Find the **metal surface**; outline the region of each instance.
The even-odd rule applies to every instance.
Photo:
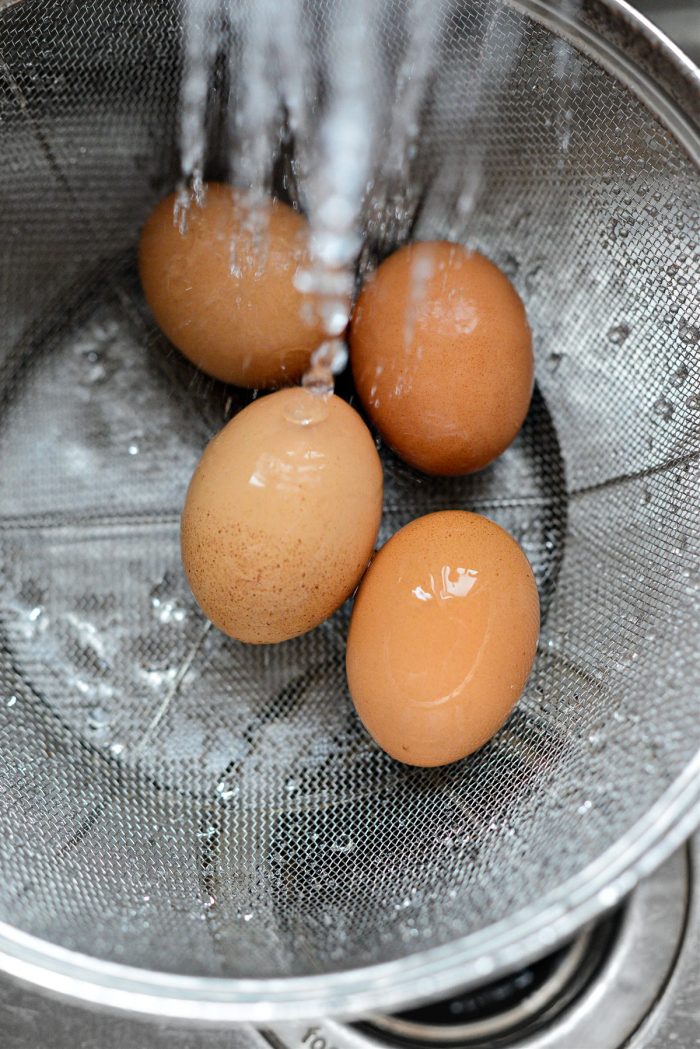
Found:
[[[673,1044],[683,1049],[692,1049],[700,1045],[700,837],[696,836],[691,842],[689,848],[692,877],[689,915],[685,934],[673,972],[669,981],[653,1010],[641,1025],[637,1033],[630,1043],[629,1049],[669,1049]]]
[[[530,1034],[526,1017],[514,1017],[510,1029],[501,1031],[498,1044],[519,1049],[620,1049],[658,1007],[684,941],[688,916],[690,873],[688,849],[681,849],[633,893],[624,912],[621,927],[607,959],[584,993],[569,1008],[539,1029]],[[386,1032],[419,1047],[445,1045],[444,1029],[414,1026],[413,1032],[405,1022],[393,1023],[388,1019],[374,1034],[369,1030],[356,1031],[332,1021],[273,1028],[273,1040],[288,1049],[307,1046],[311,1049],[322,1049],[321,1045],[311,1046],[314,1036],[339,1049],[368,1049],[371,1045],[396,1043]],[[457,1044],[486,1049],[493,1044],[495,1033],[474,1029]],[[310,1038],[307,1033],[311,1027],[316,1033]]]
[[[685,847],[634,893],[621,935],[606,964],[583,998],[534,1040],[511,1039],[508,1049],[622,1049],[668,1049],[673,1043],[681,1049],[691,1049],[700,1043],[700,911],[697,887],[690,893],[690,909],[685,875],[696,872],[700,851],[700,839],[694,840],[689,851]],[[354,1026],[323,1020],[294,1025],[278,1025],[262,1033],[244,1025],[232,1031],[200,1032],[95,1012],[53,1000],[5,980],[0,982],[0,1025],[3,1049],[24,1049],[49,1043],[57,1049],[207,1049],[322,1049],[321,1040],[328,1049],[372,1049],[390,1044],[379,1033],[374,1037]],[[416,1043],[418,1049],[436,1044],[426,1040]]]
[[[634,0],[633,6],[660,28],[663,33],[677,44],[683,52],[689,56],[696,65],[700,65],[700,7],[696,0],[638,0]]]
[[[467,1022],[439,1026],[424,1019],[418,1020],[413,1016],[380,1013],[370,1014],[367,1018],[367,1026],[381,1038],[382,1033],[419,1042],[447,1045],[453,1044],[460,1045],[469,1041],[487,1041],[508,1033],[524,1024],[554,1004],[562,997],[576,974],[582,967],[583,962],[591,948],[592,929],[587,929],[572,941],[549,978],[521,1001],[509,1008],[503,1007],[492,1015]]]
[[[132,257],[140,222],[174,178],[179,39],[177,10],[166,3],[56,5],[23,0],[0,15],[0,171],[1,307],[0,670],[0,838],[0,963],[21,979],[107,1007],[206,1023],[357,1012],[433,996],[523,964],[612,905],[687,836],[697,820],[699,753],[696,556],[700,534],[697,509],[700,307],[696,297],[698,202],[697,74],[620,2],[547,5],[536,0],[496,11],[481,0],[449,8],[436,81],[411,179],[421,205],[414,232],[468,239],[506,269],[525,298],[536,338],[538,392],[523,434],[496,465],[476,477],[447,482],[419,478],[386,453],[387,502],[382,539],[418,513],[455,504],[488,513],[518,536],[535,568],[545,613],[538,663],[518,711],[492,744],[468,763],[429,772],[399,767],[367,741],[344,694],[343,643],[347,609],[311,635],[272,650],[239,646],[207,629],[187,592],[178,563],[177,511],[200,447],[240,400],[192,373],[154,331],[138,292]],[[389,4],[380,36],[389,68],[400,60],[402,4]],[[465,220],[463,171],[477,158],[482,177],[478,206]]]

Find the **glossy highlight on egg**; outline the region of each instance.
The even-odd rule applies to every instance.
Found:
[[[517,542],[502,528],[485,517],[464,511],[442,511],[419,518],[398,531],[377,554],[366,574],[355,599],[347,643],[346,664],[348,685],[357,713],[371,736],[391,757],[411,765],[430,767],[452,763],[480,749],[501,728],[523,691],[535,657],[539,631],[539,597],[531,566]]]

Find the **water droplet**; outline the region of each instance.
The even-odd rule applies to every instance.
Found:
[[[592,803],[590,800],[586,800],[580,805],[579,805],[577,810],[580,815],[584,815],[588,813],[592,808]]]
[[[331,369],[334,374],[340,374],[345,368],[347,364],[349,355],[348,351],[347,344],[339,340],[338,340],[334,354],[331,363]]]
[[[18,700],[18,698],[14,693],[4,700],[5,706],[11,708],[15,706]]]
[[[622,345],[630,335],[631,329],[626,323],[622,323],[609,329],[607,336],[608,340],[615,345]]]
[[[694,344],[700,342],[700,327],[693,325],[684,324],[680,327],[679,332],[680,338],[685,342],[689,344]]]
[[[661,419],[666,420],[671,418],[675,409],[673,403],[665,397],[661,396],[654,402],[653,409],[653,413]]]
[[[113,756],[117,757],[122,754],[125,748],[123,744],[116,742],[110,745],[109,749]]]
[[[349,853],[355,849],[355,844],[351,838],[347,837],[331,843],[330,848],[332,852]]]
[[[100,707],[96,706],[88,713],[88,727],[95,731],[100,731],[106,728],[109,723],[109,718],[107,713]]]
[[[677,388],[683,386],[689,375],[689,369],[685,364],[681,364],[673,373],[670,380],[672,385]]]
[[[289,398],[284,411],[284,416],[287,421],[302,426],[316,425],[326,419],[328,414],[328,401],[325,395],[321,393],[316,393],[306,389],[300,388],[294,391],[294,396]]]
[[[594,753],[601,753],[606,747],[606,740],[604,734],[599,731],[595,731],[590,734],[588,738],[591,752]]]
[[[178,671],[178,667],[171,667],[163,669],[155,668],[145,668],[142,672],[143,676],[150,686],[156,689],[160,689],[164,686],[168,686],[172,684],[177,676]]]
[[[104,365],[98,362],[93,364],[88,370],[84,380],[88,385],[99,384],[107,377],[107,370]],[[97,355],[92,354],[88,357],[97,359]]]
[[[167,573],[150,591],[151,606],[156,619],[163,624],[178,624],[184,622],[187,617],[187,608],[181,603],[177,594],[173,593],[175,583]]]
[[[507,254],[504,259],[501,268],[504,274],[512,279],[516,276],[519,270],[519,261],[511,254]]]
[[[131,442],[128,447],[128,451],[129,455],[136,456],[139,452],[139,445],[135,442]]]
[[[226,801],[235,797],[240,793],[240,789],[237,784],[231,785],[222,780],[216,786],[216,792],[221,800]]]
[[[552,374],[556,373],[560,365],[563,358],[563,353],[551,352],[547,359],[549,368]]]
[[[244,913],[242,917],[244,922],[249,922],[253,917],[254,916],[252,912],[246,912],[248,913]]]
[[[526,288],[530,293],[534,293],[539,287],[543,271],[543,266],[541,262],[536,262],[525,275],[525,282]]]
[[[686,399],[686,406],[691,409],[696,410],[700,409],[700,394],[695,394]]]

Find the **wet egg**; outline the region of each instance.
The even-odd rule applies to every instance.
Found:
[[[242,641],[261,644],[281,641],[308,631],[330,616],[355,589],[371,557],[382,514],[383,470],[371,434],[355,410],[337,396],[321,397],[302,388],[282,390],[254,401],[232,419],[207,447],[190,482],[181,522],[181,548],[183,564],[192,592],[207,617],[223,632]]]
[[[348,638],[346,663],[349,689],[359,717],[375,741],[392,757],[415,766],[439,766],[461,759],[483,746],[503,724],[520,696],[533,665],[539,633],[539,598],[530,564],[517,542],[503,529],[485,517],[464,511],[444,511],[423,516],[402,528],[382,548],[367,571],[355,599]]]
[[[428,474],[462,475],[483,468],[509,446],[525,419],[533,388],[532,339],[523,304],[508,278],[483,255],[445,241],[408,244],[384,260],[363,287],[353,314],[350,333],[351,362],[354,380],[363,405],[384,439],[407,463]]]
[[[308,366],[311,353],[324,340],[315,300],[296,289],[295,278],[309,266],[308,225],[305,218],[288,206],[274,200],[254,204],[247,194],[220,183],[207,183],[203,205],[190,204],[183,234],[174,221],[175,194],[168,196],[157,205],[144,226],[139,243],[139,271],[145,298],[161,330],[192,363],[213,377],[239,386],[264,388],[291,383],[300,377]]]

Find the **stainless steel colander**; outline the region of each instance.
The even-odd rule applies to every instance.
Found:
[[[259,1020],[391,1006],[478,980],[543,950],[613,903],[692,829],[700,793],[698,602],[700,398],[700,159],[698,71],[620,0],[585,0],[583,6],[526,0],[496,8],[490,0],[444,0],[435,69],[408,184],[414,235],[463,237],[503,266],[523,295],[535,334],[538,385],[526,426],[504,457],[476,477],[434,481],[413,473],[386,451],[386,504],[381,540],[414,516],[448,506],[485,512],[517,535],[533,565],[543,600],[542,642],[528,689],[505,729],[475,758],[437,771],[406,768],[385,757],[362,731],[347,696],[343,666],[347,609],[307,636],[273,648],[242,646],[208,628],[188,592],[178,558],[178,516],[188,479],[205,442],[240,402],[237,395],[197,375],[157,333],[140,297],[134,262],[139,225],[175,180],[181,11],[167,0],[0,3],[0,866],[0,966],[24,979],[91,1002],[198,1021]],[[377,4],[377,54],[388,72],[397,67],[406,44],[404,2]],[[315,52],[322,51],[331,3],[317,2],[306,11]],[[465,175],[478,169],[481,181],[464,208]],[[216,169],[217,124],[212,122],[209,163]]]

